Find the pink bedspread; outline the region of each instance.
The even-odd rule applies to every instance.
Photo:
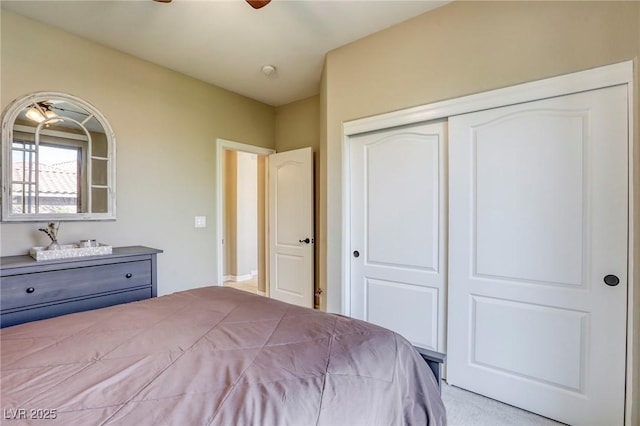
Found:
[[[1,329],[1,403],[3,424],[90,425],[107,424],[138,425],[445,425],[445,412],[436,383],[426,364],[406,340],[393,332],[361,321],[294,306],[229,288],[206,287],[134,303],[54,318]]]

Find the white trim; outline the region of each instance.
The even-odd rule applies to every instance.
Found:
[[[249,153],[260,155],[269,155],[277,152],[273,149],[260,147],[248,144],[240,143],[227,140],[219,138],[217,138],[216,143],[217,149],[224,149]]]
[[[350,241],[349,150],[350,137],[366,132],[450,117],[456,115],[527,102],[619,85],[627,85],[628,95],[629,149],[629,204],[628,233],[631,238],[635,235],[634,211],[633,207],[634,199],[634,137],[633,133],[634,119],[633,104],[634,94],[633,90],[634,64],[633,60],[615,64],[485,92],[355,120],[343,123],[342,156],[342,233],[341,260],[342,314],[350,315],[350,272],[349,268],[350,262],[349,239]],[[625,425],[630,426],[632,420],[633,402],[639,398],[632,393],[635,380],[633,373],[634,349],[633,345],[634,305],[634,262],[633,238],[628,239],[628,274],[627,339]]]
[[[343,123],[343,133],[345,137],[361,133],[443,118],[466,113],[559,96],[616,85],[631,83],[633,79],[633,60],[620,63],[522,84],[429,104],[350,121]]]
[[[347,133],[347,122],[343,126],[344,135],[342,146],[342,155],[343,161],[342,174],[343,178],[342,187],[342,208],[343,212],[342,223],[342,239],[343,255],[341,256],[342,284],[342,299],[341,313],[347,316],[351,316],[351,282],[350,278],[351,274],[350,270],[351,254],[350,246],[351,234],[350,230],[351,228],[351,189],[350,191],[351,173],[350,139]]]
[[[633,106],[634,100],[634,88],[633,81],[630,81],[627,86],[628,110],[628,153],[629,157],[628,162],[628,187],[629,191],[628,200],[628,255],[627,288],[628,293],[627,320],[627,339],[626,380],[625,421],[625,426],[632,426],[633,412],[633,403],[638,401],[638,396],[634,394],[634,379],[633,375],[634,369],[634,302],[635,293],[634,288],[637,284],[634,279],[635,267],[634,262],[635,258],[634,243],[635,228],[638,224],[634,223],[634,216],[635,212],[634,205],[637,190],[634,186],[634,164],[635,160],[634,155],[634,110]],[[639,366],[635,366],[637,370]],[[636,411],[640,410],[636,407]]]
[[[240,282],[250,280],[253,276],[250,274],[245,274],[243,275],[237,275],[239,276],[233,275],[227,275],[225,281],[227,281]]]
[[[217,249],[217,272],[215,285],[222,286],[224,281],[223,276],[223,224],[224,200],[224,171],[223,150],[228,150],[237,151],[267,156],[276,152],[275,150],[231,141],[219,138],[216,141],[216,227],[214,231],[214,239]]]

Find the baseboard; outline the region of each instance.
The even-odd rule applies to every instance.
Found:
[[[239,282],[249,280],[253,277],[252,276],[251,274],[246,274],[244,275],[237,275],[239,276],[234,275],[230,275],[225,278],[225,281],[230,281]]]
[[[259,290],[258,289],[257,294],[265,297],[267,296],[266,292],[264,292]]]

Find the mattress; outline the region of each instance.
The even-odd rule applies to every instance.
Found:
[[[3,424],[89,425],[98,424],[135,425],[441,425],[446,423],[445,411],[435,379],[418,353],[403,337],[386,329],[358,320],[299,307],[226,287],[205,287],[138,302],[23,324],[0,330],[1,339],[0,380]]]

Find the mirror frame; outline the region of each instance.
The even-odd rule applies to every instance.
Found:
[[[2,207],[1,222],[85,221],[116,220],[116,141],[114,132],[106,119],[97,108],[82,99],[72,95],[60,92],[35,92],[16,99],[9,104],[2,114],[2,132],[1,169],[2,189],[0,195]],[[52,99],[59,99],[80,106],[91,113],[102,126],[105,132],[107,143],[107,155],[109,162],[107,173],[107,212],[103,213],[19,213],[12,213],[11,198],[12,166],[12,148],[14,124],[21,111],[30,105]]]

